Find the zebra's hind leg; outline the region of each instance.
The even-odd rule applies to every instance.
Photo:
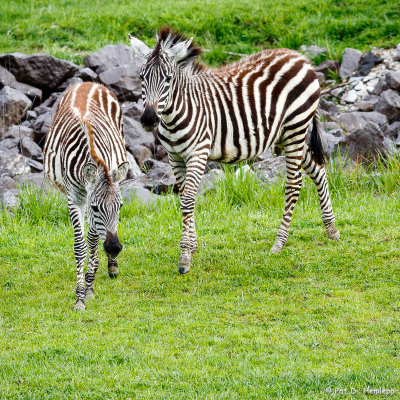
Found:
[[[304,149],[302,163],[302,167],[308,175],[313,181],[316,186],[319,198],[322,216],[328,238],[333,240],[337,240],[340,238],[340,234],[335,225],[335,219],[331,203],[328,186],[326,175],[324,167],[317,164],[312,158],[311,153],[307,145],[306,145]]]
[[[286,160],[286,171],[285,194],[286,204],[280,228],[279,228],[275,242],[270,251],[274,254],[280,253],[288,238],[290,225],[294,208],[299,196],[300,189],[302,184],[301,167],[301,163],[303,148],[303,143],[299,144],[297,141],[293,144],[284,145]]]
[[[75,311],[80,311],[85,310],[85,305],[84,301],[85,295],[84,274],[83,274],[85,259],[86,261],[87,249],[86,244],[84,236],[84,213],[83,208],[75,204],[70,200],[68,200],[68,206],[70,215],[74,230],[74,254],[76,262],[77,268],[77,280],[76,295],[77,299],[74,308]]]
[[[95,275],[99,266],[98,251],[99,236],[95,229],[91,227],[87,235],[87,241],[89,249],[89,256],[88,267],[87,271],[85,275],[85,281],[86,285],[85,298],[88,299],[93,298],[95,295],[93,286],[94,286]]]

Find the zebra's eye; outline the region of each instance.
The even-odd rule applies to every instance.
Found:
[[[91,205],[92,208],[94,212],[98,212],[99,210],[97,205]]]
[[[166,78],[166,82],[170,82],[172,77],[172,75],[168,75]]]
[[[141,71],[139,75],[140,79],[143,79],[144,77],[143,71],[142,73]]]

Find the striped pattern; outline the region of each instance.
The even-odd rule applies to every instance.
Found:
[[[189,270],[197,244],[194,220],[195,196],[208,159],[229,163],[252,159],[272,146],[283,149],[286,159],[287,172],[286,185],[286,205],[283,217],[272,252],[279,253],[288,238],[289,228],[294,206],[298,198],[302,180],[301,175],[302,167],[316,184],[320,200],[323,220],[329,237],[337,240],[339,233],[335,227],[324,167],[324,157],[320,140],[320,125],[317,110],[320,93],[319,84],[310,62],[298,53],[288,49],[266,50],[221,68],[208,69],[197,63],[196,58],[200,52],[191,42],[166,28],[161,31],[156,47],[147,56],[147,60],[141,72],[143,96],[145,111],[142,118],[151,115],[150,110],[159,118],[159,138],[166,149],[180,188],[181,207],[183,218],[183,231],[181,243],[180,271],[184,273]],[[306,144],[306,134],[314,118],[310,146]]]
[[[98,267],[98,244],[100,237],[109,260],[109,276],[116,276],[118,271],[116,256],[122,247],[118,239],[117,231],[119,212],[122,202],[119,182],[124,179],[128,168],[120,107],[116,97],[102,85],[91,83],[84,83],[73,86],[60,99],[55,116],[46,139],[44,154],[45,171],[51,183],[66,195],[75,238],[74,251],[77,267],[76,310],[85,309],[84,298],[94,296],[93,285],[96,271]],[[83,272],[87,251],[84,235],[84,220],[86,212],[89,225],[87,243],[89,247],[89,258],[87,271],[84,277]]]

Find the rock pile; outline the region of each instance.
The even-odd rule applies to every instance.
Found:
[[[327,146],[330,153],[336,150],[340,147],[342,152],[348,152],[351,158],[356,161],[371,160],[378,154],[390,153],[400,145],[400,45],[393,49],[374,49],[365,55],[354,49],[346,49],[339,69],[333,68],[324,71],[324,79],[333,71],[337,72],[344,82],[339,84],[328,79],[324,82],[329,86],[322,91],[321,106],[326,123],[326,133]],[[316,70],[320,69],[319,65]]]
[[[85,57],[83,68],[65,60],[60,60],[48,55],[38,54],[27,55],[18,53],[0,55],[0,200],[12,205],[16,201],[21,185],[31,184],[45,190],[49,190],[43,171],[43,145],[60,97],[67,88],[79,82],[92,81],[103,83],[115,93],[121,104],[128,157],[131,167],[123,189],[125,199],[134,193],[146,202],[170,190],[177,190],[175,178],[169,165],[166,152],[154,135],[147,133],[142,129],[139,119],[143,111],[139,73],[143,60],[133,56],[130,46],[120,45],[107,45],[102,49]],[[345,49],[341,65],[333,60],[326,60],[315,68],[319,79],[324,88],[321,107],[325,119],[327,150],[331,153],[340,147],[349,152],[354,159],[369,159],[379,152],[391,152],[394,144],[400,145],[400,44],[397,48],[388,50],[376,49],[367,54],[351,49]],[[271,159],[273,154],[267,152],[256,160],[253,169],[268,182],[273,181],[284,168],[284,158]],[[214,180],[222,179],[223,173],[214,171],[203,178],[202,193],[212,188]],[[329,79],[333,71],[346,81],[340,84]],[[325,50],[312,45],[303,51],[319,54]],[[209,163],[209,170],[219,168],[218,163]]]

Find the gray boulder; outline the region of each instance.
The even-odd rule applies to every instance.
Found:
[[[0,193],[3,193],[11,189],[15,189],[17,188],[17,184],[15,181],[15,180],[8,176],[2,176],[4,177],[0,177]]]
[[[15,76],[6,69],[0,65],[0,89],[4,87],[4,86],[8,86],[24,94],[35,104],[40,104],[42,97],[42,91],[38,88],[36,88],[27,84],[19,82],[16,80]]]
[[[376,111],[382,114],[386,115],[389,121],[393,121],[400,118],[400,96],[394,90],[388,89],[379,96],[379,100],[375,108]]]
[[[385,79],[387,84],[389,88],[396,90],[399,90],[400,88],[400,71],[390,71],[390,72],[386,74]]]
[[[167,152],[163,145],[158,145],[157,144],[156,149],[154,156],[155,159],[166,163],[169,163],[168,153]]]
[[[31,172],[30,166],[26,163],[27,159],[23,156],[17,152],[11,151],[0,147],[0,177],[7,176],[13,177],[19,175]]]
[[[131,47],[123,44],[118,44],[116,45],[107,45],[101,49],[95,52],[88,55],[84,58],[84,63],[85,67],[89,68],[95,72],[95,73],[99,74],[112,68],[127,65],[133,63],[135,58],[132,51]]]
[[[38,161],[25,157],[25,161],[28,166],[30,167],[30,171],[33,173],[42,172],[44,169],[44,167],[42,163]]]
[[[369,112],[367,111],[373,111],[379,100],[379,96],[373,95],[367,95],[367,96],[363,98],[363,99],[356,102],[353,104],[361,111]]]
[[[336,104],[334,102],[330,101],[327,100],[322,97],[321,96],[319,105],[321,110],[323,111],[323,114],[332,115],[336,115],[338,112],[338,108]]]
[[[57,90],[61,83],[75,75],[80,68],[76,65],[69,61],[58,59],[49,55],[41,54],[29,54],[13,53],[0,55],[0,64],[11,72],[19,82],[23,82],[46,91],[51,92]]]
[[[139,75],[141,66],[143,62],[142,59],[136,58],[137,62],[132,64],[114,67],[99,74],[99,79],[102,83],[110,88],[115,94],[120,101],[138,101],[141,97],[141,81]]]
[[[129,180],[135,179],[144,175],[143,173],[136,162],[136,161],[132,154],[128,152],[127,153],[127,160],[129,163],[129,168],[126,179]]]
[[[384,129],[388,122],[387,117],[384,115],[375,111],[370,112],[351,112],[338,114],[334,119],[345,131],[349,132],[357,129],[361,129],[369,123],[371,122],[378,125],[382,129]]]
[[[373,90],[371,94],[378,95],[378,97],[381,93],[389,88],[387,82],[386,83],[386,78],[382,77],[381,77],[375,85]]]
[[[42,114],[32,123],[32,125],[34,132],[34,140],[42,149],[45,143],[45,138],[50,128],[53,118],[54,114],[50,111],[49,111]]]
[[[323,74],[324,74],[326,78],[332,71],[335,72],[339,70],[339,65],[337,61],[333,61],[333,60],[328,59],[326,60],[325,60],[320,64],[318,66],[314,67],[314,70]]]
[[[286,169],[286,160],[284,156],[277,157],[256,162],[253,165],[253,170],[256,171],[257,175],[263,182],[268,184],[272,183],[276,183],[277,179],[285,173]]]
[[[132,147],[131,146],[129,150],[135,159],[139,167],[142,168],[143,166],[144,161],[148,159],[151,159],[153,155],[149,148],[139,144],[137,144]]]
[[[0,91],[0,110],[2,111],[0,114],[0,135],[6,131],[10,126],[20,123],[22,118],[24,117],[28,109],[31,107],[32,103],[30,99],[22,93],[8,86],[4,86]]]
[[[123,115],[127,117],[131,118],[139,122],[144,110],[142,99],[137,102],[126,102],[122,103],[121,107]]]
[[[325,48],[314,45],[306,46],[307,45],[304,45],[300,46],[300,51],[306,54],[308,57],[313,58],[320,55],[325,54],[327,53],[327,49]]]
[[[27,136],[26,136],[21,139],[21,140],[19,144],[20,150],[22,155],[31,159],[39,161],[39,160],[43,161],[43,156],[42,149],[33,141],[31,137]]]
[[[141,145],[145,146],[152,150],[154,149],[155,138],[153,134],[145,131],[140,123],[131,118],[124,116],[123,119],[123,128],[127,150],[133,154],[136,146]]]
[[[49,183],[43,171],[39,172],[33,173],[28,173],[17,176],[16,179],[19,185],[23,187],[33,187],[42,192],[47,193],[50,191],[55,190]]]
[[[89,82],[96,82],[98,79],[98,74],[91,69],[89,68],[84,68],[80,70],[79,70],[75,76],[76,77],[82,79],[82,81]]]
[[[335,150],[338,150],[340,145],[340,151],[342,155],[347,155],[354,161],[371,163],[377,158],[392,153],[392,143],[389,139],[385,137],[382,131],[378,125],[369,121],[362,129],[356,129],[354,130],[346,136],[336,145]]]
[[[83,80],[79,77],[75,76],[68,79],[61,84],[58,89],[64,91],[65,91],[69,88],[77,84],[79,84],[83,82]]]
[[[126,181],[122,184],[122,195],[124,200],[127,201],[131,200],[132,198],[136,198],[143,204],[150,204],[158,200],[166,199],[165,197],[156,194],[147,189],[144,188],[143,184],[134,180]]]
[[[346,48],[343,55],[342,60],[339,71],[339,76],[342,78],[347,78],[351,76],[357,69],[362,55],[362,52],[358,50],[350,48]]]
[[[19,196],[21,192],[19,189],[11,189],[0,194],[0,208],[11,209],[9,210],[14,209],[18,207],[20,201]]]
[[[203,176],[200,182],[197,193],[200,195],[202,195],[211,190],[215,187],[216,183],[223,179],[225,175],[223,171],[219,169],[212,169],[212,170],[204,175]]]
[[[389,129],[387,135],[390,138],[396,139],[394,138],[399,138],[400,134],[400,121],[396,121],[391,124],[390,123]]]
[[[315,72],[320,85],[321,86],[325,83],[326,79],[325,75],[323,73],[319,72]]]
[[[172,169],[170,165],[156,160],[150,159],[145,161],[143,167],[146,172],[147,177],[150,179],[149,183],[144,185],[144,189],[152,190],[155,194],[166,193],[171,187],[174,191],[178,190],[175,177],[173,174]]]

